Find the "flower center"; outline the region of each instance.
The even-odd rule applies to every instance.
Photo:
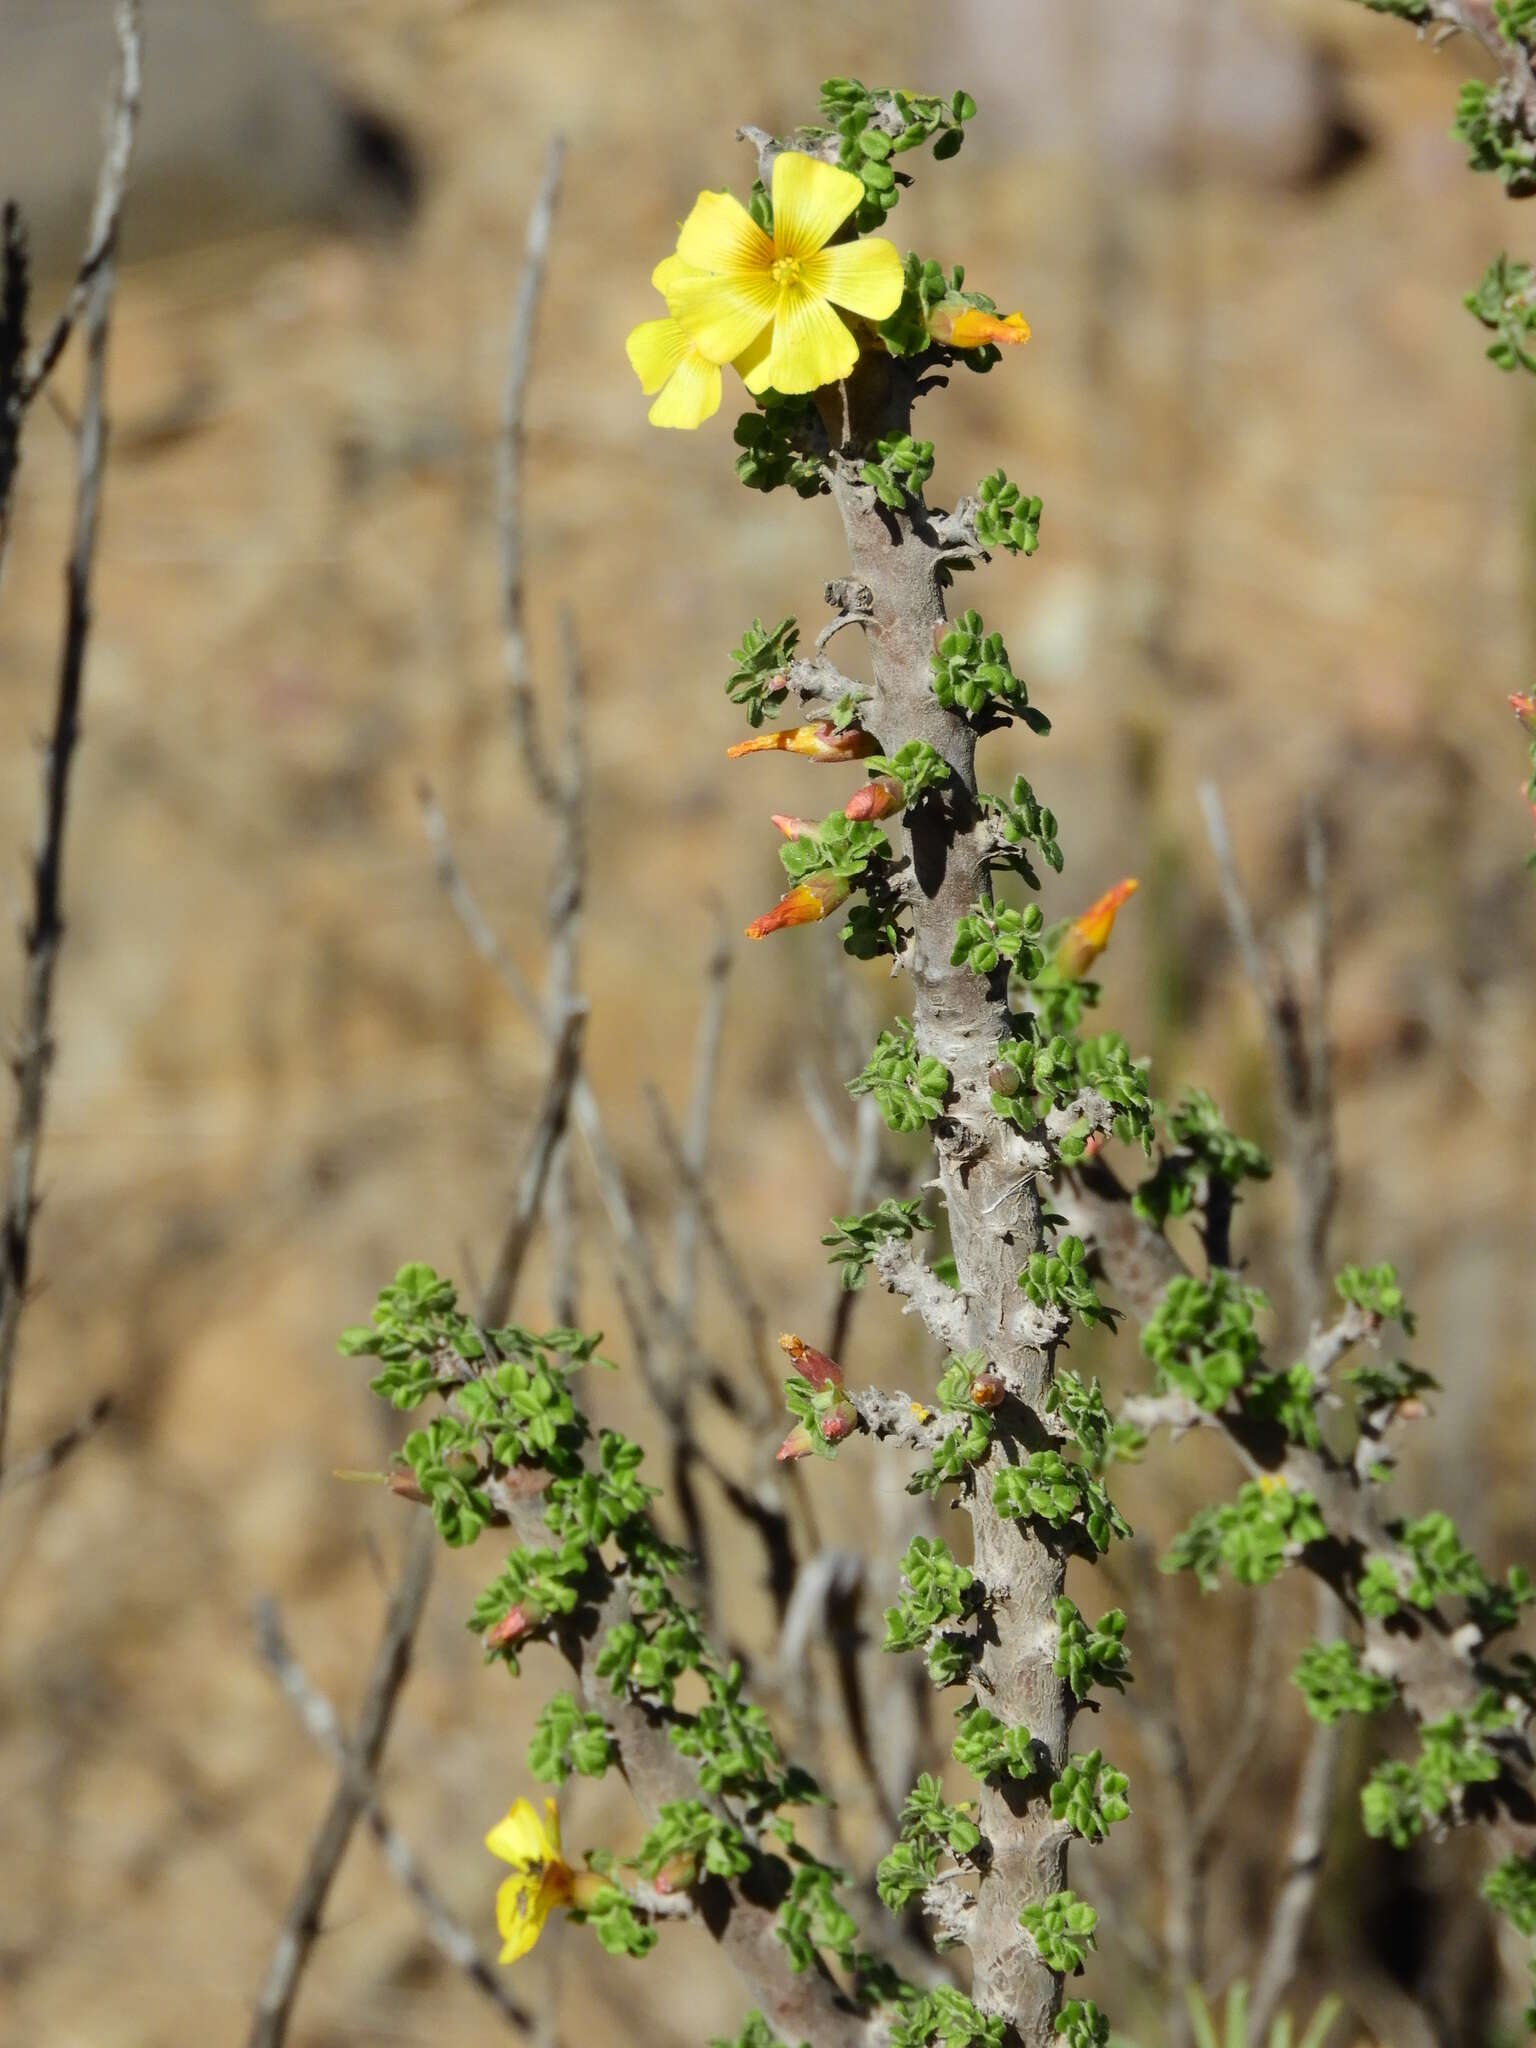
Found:
[[[772,276],[775,283],[780,286],[800,284],[800,257],[790,255],[778,256],[772,264]]]

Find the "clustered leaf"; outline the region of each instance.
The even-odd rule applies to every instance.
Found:
[[[1090,1844],[1104,1840],[1111,1826],[1129,1817],[1128,1776],[1105,1763],[1102,1751],[1097,1748],[1069,1759],[1050,1788],[1051,1816]]]
[[[1032,843],[1050,868],[1059,873],[1063,866],[1063,854],[1057,839],[1056,814],[1039,803],[1026,777],[1016,776],[1007,798],[984,790],[979,799],[983,812],[989,815],[1002,850],[992,856],[993,863],[1020,874],[1030,887],[1038,889],[1041,883],[1023,848]]]
[[[1261,1348],[1255,1319],[1268,1305],[1263,1294],[1219,1270],[1206,1279],[1182,1274],[1169,1283],[1157,1308],[1142,1330],[1141,1349],[1156,1369],[1157,1386],[1178,1390],[1208,1414],[1218,1412],[1242,1385],[1259,1360]]]
[[[891,776],[902,784],[905,803],[909,808],[917,803],[924,795],[948,782],[951,775],[950,764],[927,742],[915,738],[904,743],[893,756],[876,756],[868,758],[865,764],[871,776]]]
[[[1047,1967],[1064,1975],[1080,1973],[1089,1952],[1096,1946],[1097,1911],[1069,1890],[1063,1890],[1038,1903],[1027,1905],[1019,1914],[1019,1924],[1030,1936],[1040,1957]]]
[[[1381,1712],[1391,1705],[1397,1693],[1393,1680],[1363,1668],[1356,1647],[1342,1640],[1329,1643],[1313,1642],[1307,1646],[1292,1675],[1305,1700],[1309,1714],[1329,1726],[1348,1713],[1367,1715]]]
[[[1192,1089],[1165,1121],[1172,1149],[1163,1154],[1154,1173],[1142,1182],[1132,1199],[1133,1212],[1157,1228],[1199,1206],[1208,1206],[1213,1181],[1233,1190],[1244,1180],[1265,1181],[1271,1176],[1272,1164],[1259,1146],[1234,1134],[1226,1125],[1213,1098],[1204,1089]]]
[[[863,1287],[868,1268],[881,1244],[894,1240],[909,1241],[917,1231],[932,1231],[934,1223],[923,1213],[921,1198],[902,1200],[892,1197],[881,1202],[876,1209],[857,1215],[833,1218],[833,1231],[822,1236],[821,1244],[829,1250],[828,1264],[841,1263],[841,1280],[845,1290],[853,1291]]]
[[[969,1815],[969,1808],[947,1803],[938,1778],[926,1773],[919,1778],[903,1807],[899,1840],[877,1868],[876,1887],[882,1901],[892,1913],[900,1913],[925,1891],[937,1874],[941,1857],[946,1853],[957,1860],[971,1860],[982,1843],[981,1832]]]
[[[896,511],[905,510],[911,500],[918,499],[932,474],[934,465],[934,444],[930,441],[919,441],[909,434],[883,437],[877,441],[874,457],[863,461],[860,468],[861,479],[873,490],[879,502]]]
[[[732,654],[733,666],[725,687],[729,700],[745,709],[749,724],[755,728],[780,709],[788,692],[787,671],[798,644],[799,631],[796,619],[789,615],[767,630],[756,616]]]
[[[939,1116],[951,1083],[948,1069],[935,1057],[918,1054],[911,1024],[899,1019],[892,1028],[881,1033],[865,1069],[846,1085],[853,1096],[873,1095],[890,1129],[899,1133],[916,1131]]]
[[[1063,1595],[1054,1602],[1058,1629],[1058,1645],[1053,1667],[1056,1675],[1066,1680],[1076,1700],[1082,1702],[1096,1685],[1120,1693],[1132,1680],[1128,1669],[1129,1651],[1125,1643],[1126,1617],[1122,1610],[1112,1608],[1090,1629],[1075,1602]]]
[[[1072,1234],[1062,1236],[1053,1250],[1034,1252],[1018,1276],[1018,1283],[1034,1306],[1074,1316],[1086,1327],[1109,1320],[1110,1314],[1098,1295],[1087,1269],[1087,1252],[1082,1240]]]
[[[1057,1416],[1082,1452],[1084,1461],[1090,1471],[1100,1474],[1111,1462],[1135,1462],[1146,1447],[1146,1436],[1142,1431],[1109,1415],[1097,1377],[1087,1384],[1067,1367],[1058,1366],[1045,1398],[1045,1413]]]
[[[1039,497],[1026,495],[999,467],[982,479],[977,488],[976,533],[981,546],[1032,556],[1039,546],[1038,529],[1044,505]]]
[[[792,883],[814,874],[833,874],[850,880],[862,875],[875,863],[888,861],[891,847],[880,825],[868,820],[849,820],[842,810],[834,810],[817,826],[813,835],[803,835],[784,843],[779,849],[779,857]]]
[[[1482,1737],[1507,1725],[1509,1713],[1496,1694],[1489,1690],[1469,1715],[1454,1713],[1420,1727],[1421,1752],[1413,1763],[1391,1762],[1377,1766],[1361,1791],[1362,1821],[1368,1836],[1386,1839],[1395,1849],[1407,1848],[1416,1837],[1458,1807],[1466,1786],[1495,1781],[1501,1768],[1497,1754]]]
[[[976,114],[976,104],[968,93],[958,90],[947,97],[913,94],[886,88],[869,88],[852,78],[828,78],[821,85],[821,112],[838,137],[838,163],[862,178],[864,197],[852,218],[861,234],[877,228],[898,200],[900,183],[908,182],[893,170],[890,158],[932,141],[934,158],[941,161],[959,153],[966,123]],[[827,132],[811,130],[811,136]]]
[[[987,632],[979,613],[972,608],[943,630],[931,659],[932,685],[935,696],[943,708],[959,710],[985,731],[1016,715],[1040,736],[1051,730],[1049,720],[1029,704],[1027,688],[1012,670],[1001,634]]]
[[[910,1997],[890,2033],[890,2048],[1003,2048],[1006,2020],[1001,2016],[984,2016],[964,1994],[950,1986],[942,1985]]]
[[[1099,1480],[1081,1464],[1066,1461],[1055,1451],[1035,1451],[1017,1465],[1003,1468],[993,1479],[993,1506],[1001,1518],[1010,1520],[1032,1515],[1054,1530],[1075,1522],[1081,1526],[1096,1552],[1107,1552],[1112,1539],[1127,1540],[1133,1532]]]
[[[561,1785],[574,1773],[592,1777],[603,1777],[615,1758],[610,1734],[601,1715],[584,1711],[572,1694],[563,1691],[555,1694],[540,1712],[527,1752],[528,1768],[539,1781]]]
[[[760,411],[741,414],[734,429],[734,439],[741,452],[735,460],[735,474],[746,487],[767,493],[787,484],[802,499],[825,493],[827,486],[821,450],[825,445],[825,435],[810,399],[765,392]]]
[[[1476,286],[1464,296],[1464,306],[1494,338],[1487,346],[1486,357],[1506,373],[1520,368],[1536,375],[1536,353],[1532,352],[1532,338],[1536,333],[1536,276],[1530,264],[1513,260],[1502,251],[1491,263]]]
[[[1314,1497],[1307,1492],[1294,1493],[1281,1481],[1251,1481],[1244,1485],[1234,1501],[1202,1508],[1174,1542],[1162,1563],[1163,1571],[1193,1571],[1203,1592],[1215,1589],[1222,1566],[1238,1584],[1255,1586],[1269,1582],[1311,1542],[1321,1541],[1327,1533]]]
[[[981,1780],[1000,1775],[1024,1782],[1039,1775],[1050,1761],[1044,1747],[1033,1740],[1027,1728],[1007,1725],[989,1710],[972,1702],[962,1709],[952,1749],[953,1759]]]
[[[1043,957],[1031,940],[1045,922],[1039,908],[1031,903],[1020,910],[1008,905],[999,905],[989,898],[977,902],[972,911],[957,922],[950,965],[965,966],[978,975],[991,975],[1002,962],[1027,977],[1038,971]]]

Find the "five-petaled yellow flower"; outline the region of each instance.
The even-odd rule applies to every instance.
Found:
[[[497,1892],[497,1923],[504,1943],[498,1960],[509,1964],[527,1953],[537,1941],[550,1911],[573,1903],[575,1875],[562,1858],[558,1819],[554,1799],[546,1800],[543,1821],[527,1798],[518,1798],[505,1817],[484,1837],[487,1849],[513,1866],[514,1874],[502,1883]]]
[[[645,391],[660,393],[650,415],[656,425],[695,426],[711,415],[720,402],[720,364],[733,362],[754,396],[770,388],[786,395],[806,393],[849,376],[859,358],[859,341],[835,308],[875,322],[894,314],[903,294],[903,265],[894,244],[876,238],[829,244],[864,195],[856,175],[795,151],[776,157],[772,175],[773,231],[768,234],[728,192],[703,192],[682,226],[675,256],[660,264],[652,279],[666,297],[670,318],[643,323],[628,336],[627,350]]]

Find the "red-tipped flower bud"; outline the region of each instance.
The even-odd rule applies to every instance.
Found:
[[[840,1396],[835,1402],[820,1418],[820,1431],[824,1442],[835,1445],[853,1432],[857,1423],[857,1413],[852,1404],[844,1397]]]
[[[826,873],[811,876],[793,886],[772,909],[752,921],[744,930],[748,939],[759,940],[778,930],[823,920],[845,902],[851,892],[851,881],[845,877]]]
[[[482,1642],[487,1649],[499,1649],[513,1644],[529,1633],[544,1617],[534,1603],[525,1601],[509,1608],[505,1615],[483,1633]]]
[[[805,1379],[818,1389],[829,1386],[842,1386],[844,1378],[842,1369],[838,1363],[822,1352],[808,1345],[794,1333],[783,1333],[778,1340],[779,1345]]]
[[[806,1424],[799,1421],[790,1431],[776,1452],[776,1462],[793,1462],[812,1454],[814,1447],[814,1441]]]
[[[1512,693],[1508,700],[1511,707],[1521,721],[1531,732],[1536,733],[1536,695]]]
[[[786,814],[770,814],[770,820],[779,829],[786,839],[793,840],[803,837],[814,839],[818,830],[817,821]]]

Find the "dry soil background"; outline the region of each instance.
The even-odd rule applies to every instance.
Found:
[[[982,105],[973,149],[921,182],[892,225],[1032,320],[1023,355],[933,404],[946,497],[999,459],[1047,502],[1039,557],[994,569],[978,597],[1057,725],[1029,772],[1064,818],[1069,865],[1047,908],[1073,909],[1125,871],[1144,877],[1108,960],[1108,1019],[1155,1052],[1160,1090],[1200,1077],[1260,1129],[1267,1114],[1260,1035],[1223,934],[1193,791],[1218,778],[1263,913],[1296,910],[1300,800],[1316,790],[1334,818],[1344,1254],[1397,1259],[1423,1320],[1416,1354],[1446,1380],[1434,1481],[1412,1470],[1405,1497],[1450,1506],[1499,1563],[1531,1550],[1532,889],[1508,690],[1529,684],[1532,620],[1531,395],[1488,368],[1458,298],[1495,249],[1536,229],[1463,168],[1446,131],[1459,63],[1338,2],[1279,10],[1331,37],[1371,152],[1332,183],[1245,177],[1230,152],[1169,183],[1073,145],[1093,116],[1092,50],[1076,129],[1037,149],[1002,77],[994,119],[970,10],[905,4],[294,0],[281,11],[362,98],[391,110],[420,148],[423,196],[410,229],[387,242],[277,225],[188,251],[162,219],[124,285],[111,389],[117,425],[68,871],[69,912],[34,1304],[26,1322],[12,1445],[27,1448],[108,1388],[119,1410],[102,1438],[44,1487],[0,1500],[0,2039],[63,2048],[237,2042],[328,1776],[251,1652],[250,1603],[273,1591],[316,1675],[353,1704],[407,1510],[332,1472],[381,1462],[388,1424],[331,1344],[403,1258],[484,1270],[540,1071],[540,1052],[443,907],[424,848],[413,784],[429,773],[454,821],[465,865],[517,957],[537,967],[548,861],[505,716],[500,671],[491,453],[524,218],[552,130],[571,146],[530,407],[531,585],[541,696],[557,703],[556,607],[572,605],[589,666],[594,866],[583,942],[592,1071],[661,1244],[672,1197],[641,1092],[649,1079],[681,1106],[716,902],[733,932],[776,893],[769,811],[828,804],[833,774],[774,759],[729,766],[723,656],[753,613],[818,621],[822,580],[841,569],[829,512],[735,484],[727,414],[695,437],[651,432],[621,351],[674,223],[701,185],[746,179],[734,124],[807,118],[824,73],[972,88]],[[827,934],[738,948],[714,1163],[722,1208],[776,1327],[820,1329],[828,1293],[817,1237],[842,1188],[801,1101]],[[461,1618],[494,1560],[486,1546],[444,1563],[386,1774],[393,1805],[465,1918],[489,1933],[494,1870],[479,1837],[525,1781],[525,1730],[552,1673],[484,1674]],[[441,1970],[369,1843],[359,1840],[333,1901],[292,2035],[296,2046],[496,2039],[475,1994]],[[57,630],[69,449],[48,413],[33,420],[0,619],[0,843],[28,839]],[[520,1973],[568,2041],[679,2043],[738,2023],[740,1996],[689,1935],[641,1971],[569,1933]],[[1270,1872],[1302,1716],[1283,1700],[1234,1836],[1222,1964],[1242,1966],[1259,1875]],[[1214,1729],[1230,1710],[1247,1610],[1230,1599],[1179,1606],[1202,1658],[1187,1704]],[[855,1325],[853,1369],[915,1383],[910,1329],[872,1300]],[[625,1355],[600,1219],[585,1187],[584,1315]],[[1197,1461],[1182,1450],[1136,1481],[1154,1531],[1194,1501]],[[570,1838],[632,1845],[629,1808],[584,1786],[567,1803]],[[1109,1870],[1132,1911],[1155,1904],[1146,1833]],[[1332,1948],[1370,2023],[1368,1971],[1335,1892]],[[625,1372],[596,1388],[599,1412],[657,1436]],[[718,1294],[706,1304],[707,1341],[729,1354],[739,1327]],[[738,1545],[744,1636],[759,1607],[756,1553]],[[861,1030],[891,1000],[878,971],[860,979]],[[1279,1199],[1254,1211],[1262,1278]],[[1133,1982],[1111,1943],[1095,1991]],[[1023,747],[993,740],[995,782]],[[522,1308],[548,1309],[537,1263]]]

